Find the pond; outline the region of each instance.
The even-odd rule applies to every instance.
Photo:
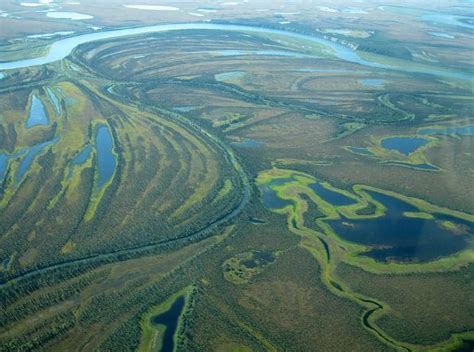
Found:
[[[320,198],[329,203],[335,206],[343,206],[353,204],[357,202],[353,199],[344,195],[341,193],[327,189],[322,184],[318,182],[319,183],[314,183],[309,186]]]
[[[185,300],[183,296],[179,296],[176,300],[172,305],[169,310],[155,317],[151,318],[152,323],[156,325],[162,325],[166,327],[164,333],[162,337],[162,341],[161,352],[174,352],[174,335],[177,329],[179,318],[183,310],[185,304]]]
[[[419,137],[389,137],[391,138],[386,138],[381,141],[381,146],[388,150],[394,150],[408,156],[410,154],[414,152],[421,147],[427,144],[429,140]]]
[[[275,259],[272,252],[268,251],[256,251],[252,253],[252,258],[241,262],[241,264],[247,268],[251,268],[250,269],[259,267],[263,267],[270,263],[272,263]]]
[[[98,189],[102,188],[113,176],[117,165],[117,157],[114,153],[114,141],[111,133],[107,125],[101,125],[97,128],[96,137],[97,160],[98,168],[98,181],[96,187]]]
[[[422,219],[403,216],[403,212],[420,212],[417,208],[403,201],[384,194],[373,192],[367,192],[371,197],[385,206],[387,210],[384,215],[374,219],[363,219],[351,220],[344,218],[327,222],[341,238],[348,241],[372,247],[369,251],[363,254],[378,261],[387,261],[394,260],[403,262],[418,261],[424,262],[433,260],[443,256],[451,255],[466,248],[468,244],[472,239],[474,228],[473,224],[467,221],[455,218],[451,216],[438,214],[435,219]],[[450,231],[441,225],[443,221],[449,221],[466,230],[466,234],[457,234]]]
[[[28,119],[26,123],[26,127],[29,128],[39,125],[49,125],[49,119],[46,110],[42,101],[35,95],[33,95],[32,98],[30,110]]]

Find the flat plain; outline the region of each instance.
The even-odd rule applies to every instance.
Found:
[[[0,334],[0,351],[402,351],[471,351],[474,345],[473,286],[474,254],[474,123],[473,72],[474,6],[464,1],[419,2],[335,1],[318,3],[305,1],[194,1],[149,3],[87,0],[78,2],[5,2],[0,5]]]

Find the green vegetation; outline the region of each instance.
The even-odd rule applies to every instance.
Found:
[[[199,20],[264,27],[323,37],[334,44],[333,48],[297,35],[263,34],[255,31],[191,30],[152,33],[90,42],[79,46],[66,59],[48,64],[0,72],[0,351],[67,350],[96,351],[345,351],[454,351],[472,344],[474,331],[472,288],[474,206],[472,133],[455,131],[472,125],[472,46],[467,39],[470,31],[458,25],[437,25],[425,20],[424,6],[332,3],[329,7],[307,6],[286,1],[242,2],[235,6],[216,6],[215,12],[197,11],[203,5],[194,1],[180,4],[180,11],[153,12],[134,10],[118,4],[86,1],[70,6],[96,17],[89,22],[51,19],[18,3],[6,3],[0,18],[0,62],[43,55],[56,38],[20,38],[25,35],[67,30],[81,34],[101,28]],[[26,126],[34,95],[43,103],[49,124]],[[464,14],[466,8],[456,2],[437,5],[436,13]],[[97,141],[101,126],[110,132],[110,143]],[[420,144],[403,149],[398,140],[418,139]],[[448,35],[437,37],[427,32],[442,30]]]
[[[231,258],[224,262],[223,267],[224,276],[227,280],[236,284],[241,284],[246,283],[254,276],[263,271],[266,266],[272,263],[275,259],[271,252],[259,251],[253,251],[240,254]]]

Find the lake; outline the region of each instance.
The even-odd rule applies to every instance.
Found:
[[[89,143],[89,145],[86,145],[78,155],[72,160],[72,164],[75,165],[80,165],[82,164],[88,159],[92,149],[92,147]]]
[[[357,202],[353,199],[344,195],[341,193],[330,190],[326,188],[320,183],[314,183],[309,186],[320,198],[329,203],[335,206],[343,206],[353,204]]]
[[[363,254],[378,261],[389,261],[393,259],[397,261],[430,261],[439,257],[451,255],[466,248],[472,237],[474,227],[472,223],[446,215],[436,215],[436,220],[431,220],[407,217],[402,214],[406,212],[419,212],[417,208],[405,202],[390,196],[374,192],[366,192],[377,201],[383,204],[387,209],[385,215],[374,219],[364,219],[352,220],[344,218],[327,222],[339,236],[345,240],[372,247],[369,251]],[[469,234],[454,234],[439,224],[443,221],[450,221],[467,229]]]
[[[115,171],[117,164],[117,158],[114,152],[114,141],[111,133],[107,125],[101,125],[97,128],[96,137],[97,160],[98,170],[98,175],[99,175],[97,184],[96,189],[102,188],[112,177]]]
[[[259,188],[261,193],[261,198],[263,203],[266,208],[270,209],[274,209],[283,208],[289,205],[293,205],[292,201],[280,198],[272,187],[275,186],[282,185],[294,181],[293,178],[282,178],[274,180],[268,184],[261,185]]]
[[[28,119],[26,123],[26,127],[29,128],[39,125],[48,125],[49,121],[47,113],[43,103],[36,95],[33,95],[32,98],[30,110]]]
[[[183,310],[185,304],[185,300],[183,296],[179,296],[176,300],[172,305],[169,310],[151,319],[153,324],[158,325],[164,325],[166,328],[162,337],[162,341],[161,352],[174,352],[174,335],[178,326],[179,318]]]
[[[381,141],[381,146],[388,150],[394,150],[408,156],[410,154],[414,152],[421,147],[427,144],[429,140],[419,137],[389,137],[391,138],[386,138]]]
[[[59,137],[55,137],[53,140],[45,142],[29,148],[26,148],[19,153],[26,154],[21,161],[16,174],[15,180],[18,185],[22,180],[24,176],[32,164],[36,156],[45,149],[49,146],[55,143],[59,140]]]

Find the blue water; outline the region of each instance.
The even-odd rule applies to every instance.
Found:
[[[424,128],[419,130],[417,134],[430,135],[474,135],[474,125],[466,125],[468,126],[458,127],[451,127],[443,129],[435,128]]]
[[[0,186],[3,181],[7,170],[8,162],[9,158],[8,155],[4,154],[0,154]]]
[[[328,189],[324,187],[319,183],[314,183],[308,186],[321,198],[325,201],[335,206],[343,206],[353,204],[357,201],[344,195],[338,192],[333,191]]]
[[[55,143],[59,140],[59,137],[55,137],[55,139],[51,140],[26,149],[23,152],[25,155],[21,161],[16,174],[15,180],[18,185],[22,180],[24,176],[32,164],[36,156],[45,149],[49,146]]]
[[[373,61],[363,59],[353,50],[343,45],[322,38],[285,31],[258,27],[207,23],[185,23],[181,24],[173,24],[142,27],[90,33],[66,38],[58,40],[52,44],[48,53],[41,57],[29,59],[0,63],[0,70],[23,68],[38,65],[42,65],[63,59],[71,53],[73,49],[82,44],[98,40],[150,33],[183,30],[215,30],[245,32],[275,34],[297,39],[302,40],[306,40],[323,45],[331,49],[333,55],[342,60],[370,67],[399,70],[409,72],[425,73],[440,76],[448,77],[465,80],[474,80],[471,73],[427,67],[415,67],[411,65],[395,66],[384,65]]]
[[[239,142],[232,142],[232,145],[243,148],[256,148],[261,147],[265,144],[261,141],[253,139],[248,139],[246,138]]]
[[[88,159],[92,149],[92,147],[89,143],[89,145],[86,145],[80,153],[72,160],[72,164],[75,165],[80,165],[84,163]]]
[[[413,137],[393,137],[387,138],[382,140],[381,143],[382,147],[388,150],[395,150],[405,155],[408,155],[415,151],[419,148],[425,145],[429,142],[426,138]]]
[[[33,95],[32,100],[31,106],[28,119],[26,123],[26,127],[29,128],[39,125],[48,125],[49,121],[48,116],[42,101],[35,95]]]
[[[379,88],[377,87],[383,87],[383,86],[386,81],[383,79],[361,79],[357,81],[366,86],[373,87]]]
[[[474,224],[467,221],[444,215],[437,215],[435,220],[411,218],[403,216],[403,212],[418,212],[417,208],[400,200],[386,195],[374,192],[368,192],[375,200],[383,204],[387,209],[385,215],[374,219],[365,219],[351,220],[343,218],[338,220],[328,221],[328,223],[340,237],[351,242],[366,245],[372,248],[362,255],[373,258],[378,261],[388,261],[392,259],[399,261],[428,261],[453,254],[464,249],[472,239]],[[469,234],[454,234],[440,225],[440,221],[450,221],[464,227]]]
[[[276,191],[271,187],[282,185],[294,181],[294,178],[280,178],[272,180],[269,184],[262,185],[260,186],[261,198],[263,203],[266,208],[271,209],[276,209],[283,208],[289,205],[293,205],[293,201],[283,199],[277,196]]]
[[[48,94],[50,98],[53,103],[55,110],[55,111],[58,116],[61,112],[60,103],[58,98],[52,90],[52,89],[48,87],[47,90]]]
[[[152,323],[158,325],[164,325],[166,328],[162,337],[159,336],[158,338],[162,338],[161,352],[174,352],[174,341],[173,337],[176,331],[178,325],[179,319],[184,307],[185,301],[184,297],[181,296],[173,303],[169,310],[157,316],[151,318]]]
[[[294,203],[289,200],[281,199],[271,187],[266,185],[260,188],[262,197],[262,201],[265,207],[269,209],[276,209],[283,208]]]
[[[114,149],[114,143],[113,138],[109,129],[107,125],[102,125],[98,127],[96,135],[96,142],[98,170],[98,180],[96,188],[99,189],[111,179],[114,173],[115,169],[117,165],[117,156],[113,153]]]

